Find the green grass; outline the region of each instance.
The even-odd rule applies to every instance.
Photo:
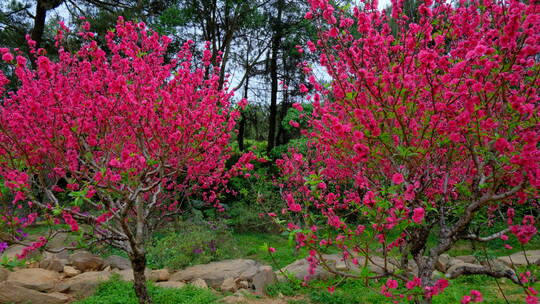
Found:
[[[318,281],[311,282],[307,287],[301,286],[300,282],[293,282],[285,281],[274,284],[267,287],[268,296],[275,297],[281,296],[290,297],[302,295],[305,298],[301,300],[292,300],[302,303],[322,304],[389,303],[392,301],[380,293],[381,282],[370,281],[367,287],[362,280],[345,280],[341,282],[337,280],[324,282]],[[483,295],[484,303],[497,304],[507,304],[500,293],[493,278],[481,275],[461,277],[450,281],[450,285],[443,294],[438,295],[433,298],[433,304],[438,304],[459,303],[464,295],[469,294],[471,290],[479,290]],[[499,283],[510,303],[524,303],[524,298],[523,289],[507,280],[500,279]],[[327,288],[333,285],[337,285],[334,293],[330,293]],[[396,293],[408,291],[402,286]],[[540,282],[535,285],[536,289],[540,288]]]
[[[217,303],[218,297],[209,290],[205,289],[201,289],[188,285],[186,287],[178,289],[174,288],[161,288],[148,283],[148,291],[155,304],[206,304]],[[105,282],[100,285],[92,296],[83,300],[73,303],[76,304],[138,304],[138,302],[133,287],[133,283],[122,281],[118,278],[114,278],[109,281]]]
[[[234,238],[241,253],[243,258],[253,259],[267,265],[271,265],[275,268],[281,268],[299,259],[305,258],[307,255],[307,250],[304,248],[297,250],[294,244],[289,243],[288,239],[286,236],[275,234],[253,233],[246,233],[242,234],[234,234]],[[266,248],[266,246],[275,248],[276,252],[271,257]],[[272,257],[274,258],[275,264],[272,258]]]

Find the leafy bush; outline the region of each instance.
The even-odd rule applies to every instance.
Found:
[[[223,221],[205,221],[199,218],[194,220],[182,222],[171,227],[167,230],[155,236],[153,241],[153,245],[148,247],[148,264],[153,268],[161,268],[178,269],[197,264],[202,264],[234,257],[238,256],[238,251],[234,244],[232,234]]]
[[[277,188],[267,176],[271,176],[270,168],[258,168],[250,178],[235,178],[231,179],[231,187],[237,192],[236,196],[230,198],[229,207],[227,214],[229,218],[228,223],[235,231],[242,232],[273,232],[277,231],[277,227],[271,218],[267,214],[272,212],[276,212],[282,208],[282,202]]]
[[[201,289],[188,285],[182,289],[172,288],[163,288],[148,284],[148,290],[155,304],[168,304],[172,303],[179,304],[204,304],[217,303],[217,297],[210,291],[206,289]],[[74,304],[135,304],[139,303],[136,296],[131,283],[122,281],[117,277],[113,277],[111,280],[103,283],[98,287],[94,295],[86,299],[77,302]]]

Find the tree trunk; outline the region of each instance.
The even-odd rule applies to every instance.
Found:
[[[272,39],[272,44],[270,68],[271,86],[271,96],[270,105],[269,126],[267,152],[268,153],[274,148],[275,144],[275,140],[277,112],[278,77],[277,67],[278,53],[280,47],[282,32],[282,26],[281,22],[284,3],[283,4],[283,0],[277,0],[277,17],[274,26],[274,33]]]
[[[241,113],[241,119],[239,124],[238,139],[239,150],[243,152],[245,148],[244,141],[245,135],[246,117],[244,110],[242,110]],[[249,82],[249,71],[246,71],[247,74],[246,79],[244,90],[244,94],[243,98],[246,99],[248,98]]]
[[[136,251],[130,255],[130,258],[133,270],[134,278],[134,287],[136,295],[140,304],[151,304],[153,303],[148,293],[146,285],[145,268],[146,270],[146,258],[145,253],[141,253]]]

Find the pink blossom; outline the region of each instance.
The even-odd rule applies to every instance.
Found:
[[[392,181],[393,183],[398,185],[404,182],[404,178],[402,174],[398,173],[394,173],[392,177]]]
[[[413,222],[418,223],[416,224],[421,224],[423,220],[425,215],[425,211],[424,208],[418,207],[413,210],[413,213],[412,218]]]

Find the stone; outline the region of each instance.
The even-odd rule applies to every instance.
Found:
[[[63,271],[66,277],[73,277],[79,275],[81,272],[78,270],[71,266],[64,266]]]
[[[170,278],[171,281],[191,281],[195,279],[203,279],[207,284],[213,288],[219,288],[225,279],[229,277],[247,279],[251,278],[243,278],[251,275],[255,275],[260,264],[255,261],[246,259],[237,259],[235,260],[227,260],[201,265],[192,266],[174,273]]]
[[[6,281],[10,273],[10,271],[6,269],[0,267],[0,282]]]
[[[83,273],[64,281],[58,284],[56,290],[60,292],[67,292],[71,294],[74,294],[80,297],[87,297],[93,294],[97,286],[101,283],[110,279],[112,275],[111,272],[97,271],[92,271]]]
[[[153,270],[147,269],[146,268],[145,273],[146,280],[155,282],[168,281],[170,277],[170,273],[167,269]],[[127,269],[125,270],[113,270],[112,272],[117,274],[120,275],[121,279],[125,281],[133,281],[134,279],[134,273],[132,269]]]
[[[335,275],[329,272],[321,266],[316,267],[314,275],[309,273],[309,262],[305,259],[300,259],[288,265],[281,269],[278,274],[280,280],[286,279],[281,275],[282,272],[293,275],[296,279],[303,280],[305,276],[306,278],[308,275],[310,279],[319,280],[325,280],[334,277]],[[335,265],[335,260],[334,263],[328,263],[334,265]]]
[[[495,259],[491,259],[493,260],[485,260],[480,263],[484,266],[495,271],[505,271],[510,270],[510,267],[509,267],[504,263],[502,261]]]
[[[111,255],[104,260],[104,267],[110,266],[111,268],[115,268],[121,270],[132,269],[132,266],[130,260],[124,257],[119,256],[115,255]]]
[[[155,283],[156,286],[166,288],[182,288],[186,286],[187,285],[183,282],[175,281],[167,281],[163,282],[159,282]]]
[[[45,258],[39,263],[39,267],[45,269],[58,272],[62,272],[65,265],[66,266],[68,262],[68,261],[64,259],[60,259],[55,256],[50,256],[52,257],[47,257]]]
[[[195,287],[203,289],[207,289],[208,287],[208,286],[205,280],[199,278],[194,280],[189,284]]]
[[[60,275],[54,271],[38,268],[24,268],[10,273],[6,281],[10,283],[24,287],[30,289],[40,291],[47,291],[52,290],[60,279]]]
[[[452,279],[452,278],[456,278],[458,275],[457,271],[458,271],[460,267],[480,268],[484,268],[482,265],[469,263],[457,263],[448,268],[446,272],[446,277]]]
[[[47,244],[49,248],[55,250],[59,250],[65,248],[67,243],[68,235],[67,233],[57,233],[53,238],[49,240]],[[68,254],[67,250],[63,250],[62,252],[55,254],[61,259],[67,259],[69,254]]]
[[[4,303],[25,304],[29,303],[50,304],[62,304],[71,301],[69,296],[59,292],[45,293],[23,287],[19,285],[7,282],[2,282],[0,285],[0,303]]]
[[[220,290],[226,292],[232,292],[236,291],[237,287],[236,285],[235,278],[231,277],[229,277],[225,279],[221,285]]]
[[[147,281],[148,280],[156,282],[168,281],[170,278],[170,272],[167,270],[169,269],[161,269],[157,270],[152,270],[148,273],[147,277]]]
[[[239,289],[249,289],[250,287],[250,285],[248,281],[244,280],[237,280],[237,282],[236,283]]]
[[[470,255],[463,255],[462,256],[458,256],[454,257],[454,259],[460,260],[464,262],[465,263],[471,264],[475,264],[477,263],[477,259],[474,256]]]
[[[261,266],[258,273],[253,277],[252,282],[253,285],[255,290],[255,294],[260,295],[264,295],[266,287],[267,286],[277,281],[277,277],[273,270],[271,266]]]
[[[5,258],[12,260],[10,259],[17,259],[16,255],[21,253],[25,246],[21,245],[12,245],[3,252],[0,256],[0,260],[2,260]],[[41,257],[41,254],[39,250],[34,250],[29,252],[26,258],[27,259],[38,259],[38,261]]]
[[[102,259],[86,251],[79,251],[69,256],[69,261],[72,266],[76,268],[82,272],[92,271],[96,271],[101,270],[104,263]]]
[[[521,251],[513,254],[509,256],[499,257],[498,260],[502,262],[507,266],[512,267],[512,264],[516,266],[526,266],[528,261],[531,265],[535,265],[540,266],[540,250],[529,250],[524,252],[525,254]]]
[[[451,260],[451,257],[447,254],[441,254],[436,262],[435,267],[438,271],[445,273],[448,268]]]

